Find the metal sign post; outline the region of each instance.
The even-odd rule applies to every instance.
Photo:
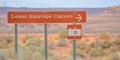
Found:
[[[45,45],[45,60],[48,60],[48,47],[47,43],[48,45],[47,40],[47,22],[46,24],[45,22],[44,27],[45,39],[44,43]]]
[[[76,60],[76,40],[74,38],[73,43],[73,60]]]
[[[79,24],[77,24],[76,26],[75,21],[73,25],[68,25],[67,28],[67,37],[68,39],[72,39],[73,41],[73,60],[76,60],[76,39],[81,39],[82,37],[82,26]]]
[[[74,35],[73,46],[73,60],[76,60],[76,39]],[[74,26],[74,30],[75,28],[75,22],[73,24]]]
[[[18,28],[17,23],[14,24],[15,28],[14,30],[16,31],[14,31],[15,35],[14,42],[15,52],[17,55],[18,51]]]

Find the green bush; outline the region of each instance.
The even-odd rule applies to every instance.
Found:
[[[5,59],[8,60],[14,60],[15,58],[15,51],[13,47],[8,49],[7,48],[5,55]]]
[[[29,46],[27,47],[32,46],[39,46],[43,45],[43,40],[42,40],[38,38],[32,38],[27,41],[26,42],[26,46]]]
[[[86,55],[85,50],[83,50],[77,49],[77,53],[76,51],[77,56],[82,57],[80,58],[85,58],[85,53]]]
[[[66,33],[67,35],[66,30],[62,30],[64,31],[61,31],[59,35],[59,39],[57,43],[58,46],[68,46],[68,44],[66,40],[66,35],[67,37]]]
[[[45,59],[43,59],[44,57],[44,46],[38,46],[40,47],[36,46],[29,46],[31,47],[24,46],[20,46],[18,52],[18,59],[21,60],[31,60],[29,59],[34,60],[40,60],[38,59],[43,60]]]
[[[103,57],[101,56],[97,56],[99,57],[90,57],[90,59],[88,60],[103,60]]]
[[[89,34],[87,33],[83,33],[83,37],[88,38],[89,38]]]
[[[104,51],[97,49],[93,48],[90,50],[90,54],[89,52],[90,56],[91,56],[95,57],[107,55],[106,54]]]
[[[118,49],[117,46],[113,45],[112,45],[110,49],[111,49],[111,52],[115,52],[119,50]]]
[[[34,38],[35,38],[35,37],[27,35],[25,35],[22,40],[23,43],[26,43],[26,41],[31,39]]]
[[[119,52],[113,52],[112,54],[111,52],[112,58],[112,60],[120,60],[120,56],[119,55],[118,56]]]
[[[95,42],[92,42],[90,45],[91,48],[93,48],[95,44]]]
[[[78,56],[77,56],[76,60],[85,60],[85,59]]]
[[[59,35],[59,39],[66,39],[67,34],[66,31],[67,30],[62,30],[64,31],[61,31]]]
[[[106,41],[103,41],[103,46],[101,47],[106,48],[110,48],[112,45],[112,43],[108,41],[104,40]]]
[[[109,32],[102,32],[104,33],[100,33],[100,37],[104,39],[110,39],[111,35]]]
[[[3,51],[0,50],[0,60],[5,60],[5,56]]]
[[[0,39],[0,46],[1,48],[5,48],[9,46],[9,43],[13,42],[13,37],[8,35],[4,35],[6,36],[1,36]]]
[[[73,60],[73,56],[69,55],[71,56],[69,56],[64,60]]]
[[[54,53],[50,51],[52,50],[49,50],[48,56],[49,56],[48,60],[60,60],[59,57],[60,56],[58,56]],[[61,58],[61,60],[62,60],[62,59]]]
[[[51,42],[50,42],[48,46],[50,49],[54,49],[55,47],[55,45],[53,41]]]
[[[50,55],[49,56],[49,60],[59,60],[58,56],[54,54]]]
[[[104,56],[103,55],[102,60],[112,60],[112,56],[110,54],[108,55]]]
[[[119,45],[120,45],[120,37],[117,37],[115,41],[112,43]]]
[[[66,56],[68,57],[64,60],[73,60],[73,56],[69,55],[70,56]],[[78,56],[76,56],[76,60],[86,60]],[[60,58],[60,60],[61,60],[61,59]]]
[[[39,52],[37,51],[33,53],[32,52],[31,60],[44,60],[44,56]]]
[[[79,49],[85,49],[86,47],[86,43],[81,41],[77,41],[76,47]]]
[[[6,36],[1,36],[0,39],[0,41],[7,41],[5,42],[9,43],[13,42],[13,37],[8,35],[4,35]]]
[[[112,44],[110,43],[112,42],[109,42],[105,40],[106,41],[98,41],[94,43],[91,44],[91,48],[92,47],[99,49],[110,48]]]
[[[89,53],[89,52],[91,49],[92,48],[91,45],[87,45],[85,49],[85,52],[88,53]]]
[[[19,46],[18,50],[17,59],[16,59],[16,56],[15,56],[16,54],[15,54],[15,51],[14,48],[9,48],[9,49],[7,49],[6,53],[5,53],[5,60],[39,60],[40,59],[40,60],[44,60],[42,58],[44,58],[44,55],[41,55],[45,53],[43,51],[44,51],[44,48],[41,49],[41,46],[40,47],[34,47],[35,49],[32,49],[30,47],[27,47],[27,46]],[[35,50],[35,51],[32,51]],[[43,51],[42,51],[43,50]]]
[[[63,46],[68,46],[68,44],[66,40],[58,40],[57,45],[62,47]]]
[[[18,50],[18,54],[17,57],[18,55],[18,60],[24,60],[31,59],[31,57],[30,57],[32,52],[33,51],[29,48],[25,46],[20,46]],[[28,57],[29,57],[29,58],[28,59]]]

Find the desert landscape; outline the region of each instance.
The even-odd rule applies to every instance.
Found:
[[[77,40],[77,46],[76,44],[77,50],[77,60],[120,60],[120,5],[118,6],[114,6],[106,8],[77,8],[73,9],[71,8],[68,10],[83,10],[87,11],[87,23],[83,23],[83,26],[82,39]],[[44,24],[18,24],[18,34],[19,32],[18,39],[18,53],[16,58],[16,56],[14,48],[14,24],[8,24],[7,19],[7,12],[10,11],[44,11],[42,10],[49,11],[57,11],[55,10],[67,11],[67,9],[59,8],[58,9],[52,8],[40,8],[42,9],[36,8],[28,8],[20,7],[22,8],[6,7],[0,7],[0,60],[44,60]],[[49,60],[73,60],[73,50],[72,52],[73,41],[66,38],[66,28],[68,24],[73,24],[71,23],[63,24],[59,23],[57,24],[48,24],[48,56]]]

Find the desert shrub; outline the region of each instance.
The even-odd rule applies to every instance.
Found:
[[[19,46],[18,50],[17,59],[20,60],[45,60],[43,59],[44,57],[44,46],[35,47],[35,45],[33,48],[25,46]],[[6,50],[5,56],[5,60],[16,60],[16,56],[14,48],[8,48],[10,49]]]
[[[95,44],[95,42],[92,42],[90,45],[91,48],[93,48]]]
[[[98,42],[94,42],[90,44],[91,48],[95,48],[101,50],[103,49],[102,45],[103,47],[103,43],[100,41],[96,41]]]
[[[82,49],[78,49],[77,47],[76,52],[77,60],[81,59],[79,58],[84,59],[85,58],[87,53],[86,54],[86,50]],[[73,55],[73,51],[72,49],[69,53],[69,55]],[[67,56],[67,58],[73,57],[71,56]],[[89,51],[90,51],[90,50],[89,49]]]
[[[5,60],[5,56],[3,51],[0,50],[0,60]]]
[[[39,51],[39,53],[44,54],[44,49],[43,40],[42,40],[38,38],[33,38],[31,39],[26,41],[26,42],[25,46],[29,47],[32,53],[33,52],[34,54],[34,52]]]
[[[55,47],[55,43],[52,41],[51,41],[48,46],[50,50],[51,49],[54,49]]]
[[[49,55],[48,59],[51,60],[63,60],[58,57],[60,56],[58,56],[54,53],[50,51],[52,50],[49,50],[48,57]]]
[[[1,36],[0,39],[0,41],[4,41],[9,42],[7,43],[13,42],[13,37],[8,35],[4,35],[6,36]]]
[[[61,31],[59,35],[59,39],[66,39],[67,34],[66,31],[67,30],[62,30],[64,31]]]
[[[24,60],[31,59],[31,57],[30,57],[32,52],[31,49],[27,48],[29,47],[24,46],[20,46],[18,50],[18,54],[17,57],[18,55],[18,60]],[[29,58],[28,59],[28,57],[29,57]]]
[[[50,55],[49,56],[49,60],[59,60],[58,56],[54,54]]]
[[[91,56],[95,57],[107,55],[106,54],[104,51],[93,48],[90,50],[90,54],[89,52],[90,56]]]
[[[115,41],[112,43],[120,45],[120,37],[117,37]]]
[[[73,56],[69,55],[71,56],[66,56],[68,57],[64,60],[73,60]]]
[[[76,60],[85,60],[85,59],[78,56],[77,55]]]
[[[33,48],[30,47],[32,51],[33,49],[33,54],[35,50],[36,51],[37,51],[44,56],[44,51],[45,53],[44,46],[45,45],[42,45],[38,47],[31,47]]]
[[[85,49],[86,47],[86,43],[81,41],[77,41],[76,47],[79,49]]]
[[[45,59],[43,59],[44,57],[44,46],[38,46],[40,47],[36,46],[29,46],[31,47],[24,46],[20,46],[18,52],[18,59],[21,60],[40,60],[38,59],[43,60]]]
[[[62,47],[63,46],[68,46],[68,44],[66,40],[58,40],[57,45]]]
[[[59,35],[59,39],[57,43],[58,46],[67,46],[68,44],[66,41],[66,30],[62,30],[64,31],[61,31]]]
[[[66,56],[68,57],[64,60],[73,60],[73,56],[69,55],[70,56]],[[76,56],[76,60],[86,60],[78,56]]]
[[[103,42],[103,46],[101,47],[106,48],[110,48],[112,45],[112,43],[106,40],[104,41]]]
[[[83,33],[83,37],[88,38],[89,38],[89,34],[87,33]]]
[[[103,55],[102,60],[112,60],[112,56],[110,54],[108,55],[104,56]]]
[[[42,46],[31,46],[29,47],[31,51],[32,53],[33,51],[33,53],[37,51],[41,54],[44,54],[44,45],[40,45]]]
[[[39,46],[43,45],[43,40],[42,40],[38,38],[32,38],[27,41],[26,42],[26,46],[29,46],[27,47],[32,46]]]
[[[111,52],[112,58],[112,60],[120,60],[120,56],[119,55],[118,56],[119,52],[113,52],[112,54]]]
[[[85,49],[85,52],[88,53],[89,53],[89,52],[91,48],[90,44],[89,46],[88,44]]]
[[[0,39],[0,46],[1,48],[5,48],[9,46],[9,43],[13,42],[13,37],[8,35],[4,35],[6,36],[1,36]]]
[[[100,56],[96,57],[90,57],[90,59],[88,60],[102,60],[104,59]]]
[[[35,37],[27,35],[25,35],[22,40],[23,43],[26,43],[26,41],[31,39],[34,38],[35,38]]]
[[[118,50],[117,46],[113,45],[112,45],[110,49],[111,49],[111,53],[112,52],[118,51]]]
[[[86,47],[86,43],[81,41],[77,41],[76,44],[77,42],[76,46],[77,48],[77,52],[76,52],[78,56],[82,57],[80,58],[85,58],[85,54],[86,50],[85,52]]]
[[[14,48],[8,48],[10,49],[6,50],[5,57],[6,60],[14,60],[16,56]]]
[[[44,55],[44,45],[41,45],[43,46],[35,47],[36,51],[40,52],[39,53]]]
[[[108,55],[101,57],[97,58],[99,57],[93,57],[95,58],[91,57],[94,58],[89,60],[118,60],[119,57],[116,58],[118,59],[114,59],[112,55],[108,54],[110,55]],[[119,60],[120,60],[120,59],[119,58]]]
[[[112,42],[104,41],[98,41],[94,43],[91,43],[91,47],[93,47],[99,49],[110,48],[112,44],[110,43]]]
[[[44,56],[39,52],[37,51],[31,54],[33,55],[30,57],[32,57],[31,60],[44,60]]]
[[[109,32],[102,32],[104,33],[100,33],[100,37],[104,39],[110,39],[111,35]]]
[[[85,58],[85,53],[86,55],[85,50],[83,50],[77,49],[77,53],[76,51],[77,56],[82,57],[80,58]]]

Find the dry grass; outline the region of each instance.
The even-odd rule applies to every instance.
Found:
[[[91,49],[91,48],[95,48],[90,45],[93,43],[95,43],[101,41],[107,41],[112,43],[113,42],[114,42],[119,35],[119,34],[114,33],[110,35],[112,36],[108,38],[110,39],[108,40],[101,38],[101,35],[97,33],[85,33],[84,35],[83,33],[83,38],[77,41],[77,42],[81,41],[85,43],[86,45],[85,49],[84,47],[85,46],[82,46],[84,49],[79,49],[79,47],[78,47],[77,46],[78,54],[77,56],[84,60],[88,60],[92,59],[92,60],[97,59],[97,57],[95,58],[91,58],[93,57],[89,55],[92,54],[93,54],[94,50],[92,52]],[[49,58],[54,60],[55,59],[66,60],[64,59],[70,58],[72,57],[68,57],[72,54],[72,41],[70,40],[65,39],[68,44],[67,46],[58,46],[57,44],[59,40],[60,36],[59,38],[59,34],[48,34],[48,45],[51,45],[49,48],[50,57]],[[28,47],[27,48],[26,43],[23,43],[23,38],[25,38],[25,36],[32,36],[34,38],[40,38],[40,40],[44,41],[44,34],[19,34],[18,37],[19,35],[18,43],[21,55],[20,56],[21,58],[23,53],[24,54],[26,52],[26,54],[27,56],[23,58],[26,58],[28,60],[30,59],[26,57],[30,57],[29,56],[33,57],[32,55],[36,55],[37,56],[38,56],[37,58],[40,59],[39,56],[40,55],[42,57],[44,57],[44,52],[41,53],[43,54],[42,56],[39,54],[36,53],[40,53],[41,50],[45,51],[44,50],[42,46],[45,44],[43,43],[42,43],[43,45],[39,47],[42,47],[40,48],[36,47],[38,46],[31,45]],[[103,60],[106,59],[110,59],[105,55],[106,56],[103,55],[104,53],[102,52],[104,52],[109,55],[110,55],[111,48],[105,48],[105,49],[98,51],[95,50],[96,53],[94,56],[100,56],[102,55],[104,56],[103,59]],[[13,49],[15,48],[12,48],[12,51],[10,48],[6,48],[4,49],[0,48],[0,50],[5,52],[6,51],[10,54],[12,54],[13,56],[5,55],[6,56],[12,59],[16,58],[14,57],[16,55],[14,55],[14,51]],[[0,36],[4,36],[6,35],[10,36],[14,36],[14,34],[0,34]],[[14,47],[14,43],[10,44],[11,46],[12,47]],[[117,46],[119,48],[119,45],[114,45]],[[22,50],[27,50],[25,51],[24,51],[22,52]],[[31,59],[35,59],[35,57],[35,56],[34,56],[34,58]],[[98,54],[100,54],[100,55],[95,55]],[[43,60],[45,59],[43,58],[42,58]],[[91,50],[91,53],[88,52],[90,52]],[[31,55],[29,54],[33,54]],[[29,42],[29,39],[28,40]],[[78,45],[79,46],[79,43]],[[98,46],[99,48],[99,45]],[[8,51],[9,50],[11,51]],[[118,51],[120,52],[119,50]]]

